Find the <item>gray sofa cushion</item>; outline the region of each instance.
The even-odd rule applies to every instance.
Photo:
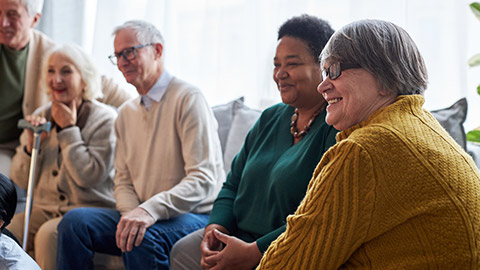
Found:
[[[261,111],[250,108],[244,105],[244,98],[241,97],[226,104],[215,106],[212,109],[219,125],[218,130],[220,140],[222,148],[224,163],[224,168],[227,174],[230,170],[230,166],[233,159],[243,145],[244,140],[248,132],[260,115]]]
[[[222,153],[224,152],[228,136],[232,123],[234,114],[234,110],[235,104],[243,104],[245,98],[241,97],[237,99],[230,102],[226,104],[219,105],[212,107],[212,109],[218,123],[218,130],[219,138],[221,143]]]
[[[431,111],[432,114],[447,131],[463,149],[466,149],[466,135],[463,124],[466,118],[467,112],[467,102],[466,98],[462,98],[456,102],[451,106],[447,108],[438,110]]]
[[[224,161],[225,170],[227,174],[230,170],[232,160],[237,154],[240,150],[244,143],[245,138],[247,134],[252,127],[255,123],[261,114],[261,111],[250,108],[242,104],[234,104],[234,115],[232,123],[223,155]]]

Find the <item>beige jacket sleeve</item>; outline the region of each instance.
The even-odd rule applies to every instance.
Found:
[[[125,102],[133,97],[131,94],[122,88],[112,79],[102,75],[101,78],[102,79],[102,83],[103,97],[97,100],[101,102],[112,106],[117,108]]]

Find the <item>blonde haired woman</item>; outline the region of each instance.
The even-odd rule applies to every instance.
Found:
[[[55,269],[56,239],[56,227],[62,216],[71,209],[82,206],[114,207],[113,190],[113,156],[115,141],[113,126],[116,115],[115,110],[94,100],[102,94],[100,77],[92,61],[81,48],[75,45],[65,45],[55,48],[49,52],[42,67],[41,79],[51,99],[50,103],[37,109],[32,115],[26,116],[27,120],[36,125],[49,121],[53,124],[52,131],[43,134],[37,164],[37,172],[35,179],[34,200],[30,222],[27,247],[30,253],[35,252],[34,257],[43,269]],[[11,179],[22,188],[27,188],[30,159],[33,138],[31,130],[25,130],[21,136],[21,144],[17,149],[11,165]],[[9,228],[20,241],[23,237],[23,227],[24,213],[15,215]]]

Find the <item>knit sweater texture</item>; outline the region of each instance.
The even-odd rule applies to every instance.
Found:
[[[293,145],[293,138],[290,132],[290,123],[294,108],[283,103],[271,107],[264,112],[249,133],[242,148],[232,163],[231,170],[224,185],[215,202],[209,223],[219,224],[228,229],[229,233],[247,242],[256,241],[260,251],[264,252],[273,240],[285,230],[286,217],[293,213],[303,198],[315,167],[327,149],[335,143],[336,130],[325,123],[325,110],[317,117],[309,132],[297,143]]]
[[[217,131],[217,123],[212,111],[199,89],[185,82],[173,77],[164,95],[158,103],[154,101],[148,111],[140,102],[140,97],[127,102],[121,106],[115,125],[117,140],[115,159],[114,195],[116,200],[116,207],[122,214],[139,206],[146,210],[155,220],[165,220],[188,212],[199,213],[209,213],[215,198],[225,177],[220,144]]]
[[[399,96],[396,102],[375,112],[366,120],[338,134],[337,144],[328,151],[318,165],[308,188],[307,194],[294,215],[288,217],[286,231],[267,250],[258,269],[350,269],[354,268],[371,269],[479,269],[480,237],[480,175],[472,159],[450,136],[440,125],[431,114],[422,108],[424,101],[422,95]]]

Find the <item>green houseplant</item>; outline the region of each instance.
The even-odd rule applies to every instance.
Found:
[[[480,127],[476,129],[468,132],[467,135],[467,141],[475,142],[480,143]],[[470,7],[472,11],[478,20],[480,20],[480,3],[476,2],[470,3]],[[473,56],[468,60],[468,64],[470,67],[479,66],[480,64],[480,53]],[[480,83],[477,87],[477,92],[480,96]]]

